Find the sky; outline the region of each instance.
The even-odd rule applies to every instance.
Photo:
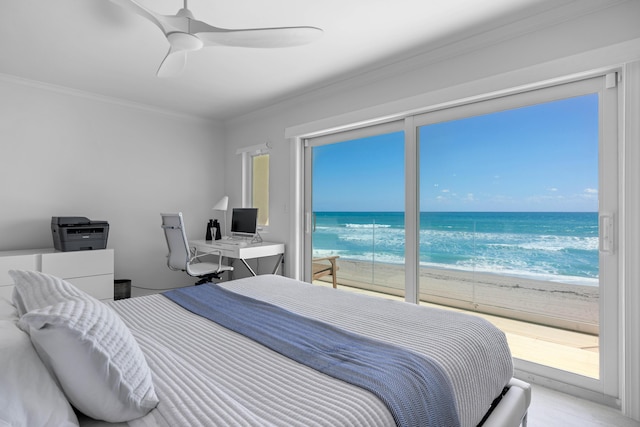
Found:
[[[583,212],[598,212],[598,96],[593,94],[489,114],[419,127],[420,165],[420,211]],[[313,211],[404,211],[404,133],[399,132],[313,148]]]

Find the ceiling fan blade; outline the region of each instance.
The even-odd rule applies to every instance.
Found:
[[[157,76],[163,78],[172,77],[176,76],[182,72],[186,64],[186,60],[187,50],[175,50],[171,47],[166,56],[160,65],[157,71]]]
[[[226,46],[260,48],[276,48],[297,46],[307,44],[312,42],[319,38],[323,33],[321,29],[314,27],[291,27],[261,28],[234,30],[212,27],[199,21],[192,21],[191,32],[203,41],[205,46]]]
[[[145,18],[152,22],[162,30],[164,31],[164,28],[159,19],[158,20],[159,15],[152,11],[140,5],[133,0],[109,0],[113,3],[127,10]]]
[[[188,19],[180,16],[162,15],[155,12],[139,4],[133,0],[109,0],[113,3],[152,22],[155,25],[162,30],[165,35],[173,31],[188,31]]]

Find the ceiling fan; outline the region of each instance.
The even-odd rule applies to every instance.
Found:
[[[111,0],[111,2],[147,19],[162,30],[170,45],[169,51],[157,70],[158,77],[170,77],[178,74],[185,68],[187,52],[199,50],[204,47],[211,46],[223,46],[265,48],[273,48],[297,46],[309,43],[320,37],[323,31],[319,28],[307,26],[239,29],[226,29],[211,26],[195,19],[187,4],[187,0],[184,0],[184,7],[178,11],[176,15],[162,15],[150,10],[133,0]]]

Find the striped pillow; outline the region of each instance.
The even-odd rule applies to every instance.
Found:
[[[21,316],[32,310],[42,308],[65,301],[72,297],[93,298],[77,288],[63,279],[43,273],[32,271],[10,270],[9,273],[13,280],[15,285],[14,291],[12,296],[14,304],[18,310],[18,315]]]
[[[32,342],[43,362],[57,379],[71,404],[83,413],[93,418],[110,422],[126,422],[147,414],[158,402],[154,389],[150,370],[143,353],[129,330],[116,313],[104,304],[94,299],[76,296],[59,303],[31,311],[22,316],[19,322],[22,327],[29,330]]]

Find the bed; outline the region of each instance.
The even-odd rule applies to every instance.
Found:
[[[127,425],[133,427],[166,426],[394,426],[398,417],[378,394],[312,368],[258,342],[195,313],[162,294],[111,302],[107,304],[123,323],[139,347],[149,368],[157,403],[146,415],[121,423],[104,423],[79,414],[80,426]],[[193,288],[200,292],[193,298],[199,302],[213,288],[259,302],[367,339],[384,342],[426,358],[446,373],[452,393],[451,403],[455,408],[461,426],[514,427],[526,423],[527,409],[531,398],[528,384],[513,378],[512,359],[503,333],[478,317],[352,293],[314,285],[275,275],[265,275]]]

